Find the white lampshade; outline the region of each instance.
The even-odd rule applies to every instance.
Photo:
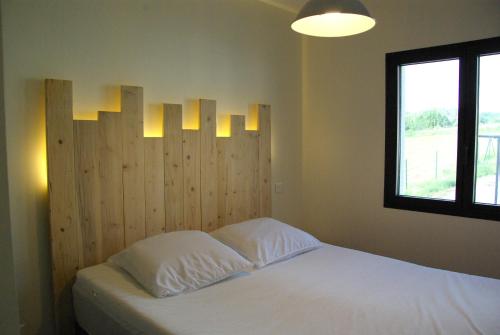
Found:
[[[302,34],[321,37],[338,37],[358,34],[367,31],[375,26],[375,21],[370,15],[365,6],[359,0],[309,0],[300,11],[295,21],[292,23],[291,28],[295,31]]]

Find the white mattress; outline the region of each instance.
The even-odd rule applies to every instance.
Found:
[[[127,274],[105,263],[79,271],[74,289],[75,308],[80,325],[92,334],[170,334],[174,335],[201,334],[234,335],[259,334],[308,334],[370,335],[439,334],[500,334],[500,280],[485,278],[429,268],[370,254],[329,245],[280,263],[187,294],[160,299],[150,296]]]

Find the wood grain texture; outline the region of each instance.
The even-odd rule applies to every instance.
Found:
[[[77,196],[79,211],[79,220],[81,227],[83,246],[83,262],[85,267],[97,264],[103,261],[102,252],[102,233],[100,207],[100,195],[98,141],[99,135],[97,121],[74,121],[75,165]]]
[[[146,233],[145,226],[144,153],[143,109],[143,90],[141,87],[129,86],[121,86],[121,93],[122,134],[123,148],[123,180],[124,212],[125,234],[125,245],[128,246],[137,241],[145,238]]]
[[[229,187],[229,177],[231,173],[231,166],[229,158],[231,154],[230,150],[231,146],[231,138],[226,138],[222,137],[220,138],[216,138],[217,152],[217,207],[218,215],[217,226],[215,229],[222,227],[229,223],[231,218],[227,214]]]
[[[218,219],[217,216],[217,185],[217,156],[216,133],[216,102],[212,100],[202,100],[200,102],[200,125],[201,147],[200,151],[201,179],[201,225],[203,231],[209,232],[217,228]]]
[[[165,193],[164,186],[165,182],[164,175],[164,147],[163,149],[164,142],[163,138],[145,138],[144,144],[145,148],[145,182],[146,216],[146,235],[147,237],[159,234],[165,232]]]
[[[200,191],[201,185],[200,176],[200,132],[196,130],[183,130],[183,178],[184,198],[183,202],[184,214],[184,229],[191,230],[201,230],[201,198]]]
[[[182,130],[182,105],[166,104],[164,107],[164,153],[165,175],[165,209],[166,231],[180,230],[184,229],[184,208],[183,204],[184,198],[184,189],[183,164],[182,143],[183,139]]]
[[[244,202],[247,207],[247,214],[249,218],[256,218],[262,216],[260,215],[261,209],[260,210],[261,201],[259,183],[259,134],[255,131],[247,131],[245,134],[245,152],[248,152],[248,155],[245,155],[243,160],[245,161],[246,168],[242,168],[248,179],[247,179]],[[238,184],[238,181],[234,182]]]
[[[76,272],[83,264],[83,259],[77,202],[76,197],[73,128],[72,101],[72,85],[71,81],[53,80],[45,80],[46,98],[45,102],[46,114],[47,148],[50,219],[53,287],[56,322],[56,329],[59,334],[74,334],[74,317],[72,311],[72,301],[71,288]]]
[[[259,209],[260,201],[258,183],[259,153],[259,140],[257,131],[245,131],[245,120],[244,116],[234,115],[231,118],[231,138],[226,139],[222,138],[217,139],[218,161],[218,206],[218,225],[222,226],[257,217],[260,211]]]
[[[259,170],[260,216],[263,217],[272,217],[272,186],[271,177],[272,179],[271,170],[271,107],[268,105],[258,105],[259,143]]]
[[[245,128],[245,117],[241,115],[231,115],[231,142],[229,148],[229,155],[227,158],[230,166],[228,178],[228,190],[226,204],[227,202],[226,215],[226,225],[236,223],[246,219],[246,213],[237,212],[245,207],[242,206],[243,191],[244,193],[245,186],[240,183],[239,185],[234,182],[241,177],[241,182],[244,175],[241,175],[241,158],[244,154],[242,151],[244,146],[243,143]]]
[[[259,213],[260,200],[258,187],[259,149],[259,140],[257,131],[245,131],[245,118],[242,116],[232,116],[231,123],[231,134],[232,138],[231,149],[231,172],[229,180],[229,200],[231,207],[231,223],[234,223],[258,217]]]
[[[271,215],[271,131],[270,106],[260,105],[253,111],[257,121],[250,126],[258,131],[245,131],[245,117],[231,116],[231,138],[216,138],[216,102],[211,100],[199,100],[200,130],[182,130],[182,105],[164,104],[164,138],[143,138],[143,93],[140,87],[123,86],[121,90],[121,112],[99,112],[99,121],[72,121],[72,86],[70,81],[46,80],[46,91],[48,179],[49,183],[51,240],[54,295],[58,334],[70,334],[74,332],[71,288],[77,269],[101,262],[137,240],[164,232],[188,229],[211,231],[219,227],[256,217]]]
[[[122,132],[122,113],[113,113],[101,112],[99,115],[99,165],[101,212],[102,240],[103,245],[102,252],[104,259],[122,250],[125,246],[125,240],[123,190],[122,165],[123,167]]]

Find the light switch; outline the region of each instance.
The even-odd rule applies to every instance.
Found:
[[[274,184],[275,188],[275,193],[283,193],[284,191],[283,187],[283,183],[282,182],[278,182]]]

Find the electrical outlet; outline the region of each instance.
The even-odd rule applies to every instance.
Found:
[[[278,182],[277,183],[276,182],[274,186],[275,190],[275,193],[283,193],[284,191],[283,184],[282,182]]]

